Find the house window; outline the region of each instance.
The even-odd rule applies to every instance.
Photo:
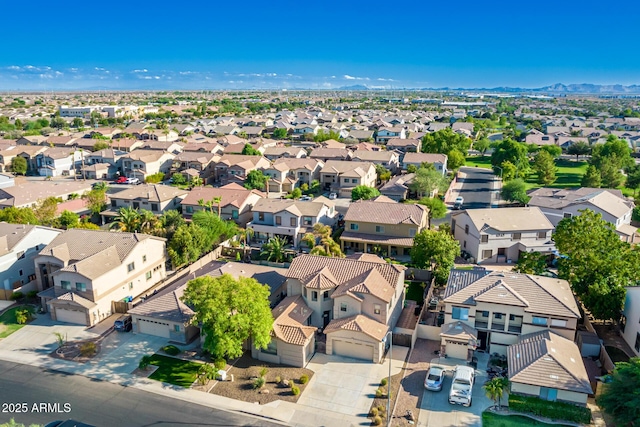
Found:
[[[624,332],[626,328],[626,316],[624,315],[622,315],[621,318],[619,325],[620,329],[620,331],[624,333]]]
[[[384,226],[378,225],[377,224],[375,229],[376,233],[384,233]]]
[[[86,283],[78,282],[76,282],[76,290],[79,291],[86,291]]]
[[[351,223],[350,226],[350,230],[352,230],[357,231],[359,227],[357,223]]]
[[[263,212],[259,212],[258,215],[258,220],[260,221],[264,221],[265,217],[264,213]]]
[[[152,203],[151,206],[152,211],[158,211],[159,209],[159,208],[158,204],[154,203]]]
[[[374,314],[378,315],[381,314],[381,306],[377,304],[374,304]]]
[[[117,207],[117,201],[113,199],[111,201],[111,207]]]
[[[347,178],[345,178],[344,181],[344,183],[349,183],[349,179]]]
[[[145,255],[147,254],[143,255],[142,260],[143,263],[147,261],[147,256]]]
[[[238,219],[239,217],[239,211],[237,210],[232,210],[232,218],[234,219]]]
[[[23,251],[21,251],[17,253],[17,259],[23,259],[25,256],[25,252]]]
[[[318,299],[318,292],[316,291],[312,291],[312,301],[317,301]]]
[[[306,299],[307,295],[307,289],[305,288],[303,288],[303,295]]]
[[[469,234],[469,225],[465,225],[465,234]]]
[[[329,300],[329,293],[330,292],[327,291],[323,292],[323,300]]]
[[[547,233],[545,232],[538,232],[537,234],[537,238],[540,239],[546,239],[547,235]]]
[[[297,218],[293,217],[291,218],[290,219],[290,226],[295,227],[297,226]]]
[[[355,184],[358,183],[358,180],[354,178],[351,182]]]
[[[512,238],[512,240],[521,240],[521,233],[513,233]]]
[[[129,282],[128,287],[129,285],[129,290],[133,289],[134,284],[132,283],[134,282]]]
[[[567,322],[566,320],[558,319],[551,319],[551,326],[554,327],[565,327],[567,326]]]
[[[505,321],[505,314],[503,313],[494,313],[493,316],[492,324],[491,325],[491,329],[494,330],[504,331]]]
[[[634,347],[636,351],[640,351],[640,333],[637,333]]]
[[[61,281],[61,288],[65,290],[71,290],[71,285],[70,281]]]
[[[267,346],[267,348],[261,351],[264,353],[272,354],[276,355],[277,353],[277,341],[273,339],[272,339]]]
[[[563,212],[563,218],[572,218],[572,213],[565,212],[564,214]]]
[[[458,320],[468,320],[469,310],[468,308],[462,307],[455,307],[455,305],[452,309],[452,318]]]
[[[417,233],[417,229],[415,228],[410,228],[409,231],[409,237],[415,237],[416,233]]]
[[[538,317],[534,316],[533,315],[532,320],[533,325],[544,326],[548,325],[547,324],[548,319],[545,317]]]
[[[127,271],[130,272],[134,270],[135,268],[135,267],[134,263],[131,263],[127,265]]]
[[[152,277],[152,273],[151,271],[147,271],[145,276],[146,278],[146,280],[150,280]]]
[[[521,333],[522,331],[523,316],[519,316],[511,314],[510,313],[509,320],[508,331],[510,332],[517,333]]]
[[[341,303],[340,307],[340,311],[342,312],[346,312],[347,310],[347,303]]]
[[[311,225],[312,223],[312,218],[310,217],[303,217],[303,224],[306,225]]]
[[[276,215],[275,220],[276,225],[280,226],[282,224],[282,220],[281,216],[277,216]]]
[[[191,206],[187,205],[186,208],[186,213],[191,214],[195,211],[194,210],[193,206]]]
[[[180,332],[180,325],[176,324],[174,326],[174,332]]]
[[[139,209],[140,207],[140,203],[138,202],[133,202],[133,209]]]
[[[483,259],[487,259],[492,257],[492,250],[483,250],[482,253],[482,257]]]
[[[485,234],[483,235],[481,235],[481,243],[487,243],[489,239],[489,236]]]

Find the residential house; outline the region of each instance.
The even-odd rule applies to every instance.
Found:
[[[322,147],[313,149],[309,155],[309,158],[316,159],[320,160],[326,163],[329,160],[344,161],[348,161],[352,159],[352,154],[351,150],[345,149],[343,143],[343,148],[326,148]]]
[[[16,140],[16,145],[44,145],[46,142],[48,137],[40,135],[30,135],[26,136],[23,136]]]
[[[442,175],[446,175],[447,171],[447,164],[448,156],[445,154],[419,153],[408,152],[404,156],[402,162],[402,169],[407,170],[408,166],[411,165],[415,166],[416,168],[420,168],[423,163],[432,164],[434,165],[436,171],[442,173]]]
[[[4,290],[3,299],[7,299],[16,289],[25,293],[32,290],[37,290],[36,286],[26,288],[22,287],[33,282],[35,286],[35,274],[34,259],[38,252],[63,231],[41,226],[18,224],[10,224],[0,221],[0,289]]]
[[[37,169],[40,176],[48,176],[52,177],[63,176],[74,176],[83,161],[84,152],[71,147],[56,147],[51,148],[40,154],[36,155],[35,160]]]
[[[428,207],[416,204],[401,204],[382,195],[372,200],[360,200],[350,204],[344,217],[345,229],[340,238],[342,250],[367,253],[379,253],[386,257],[409,256],[416,234],[428,227]]]
[[[453,213],[451,220],[451,229],[455,239],[459,241],[461,249],[470,254],[477,264],[486,263],[515,263],[522,252],[537,252],[551,254],[556,249],[551,239],[554,226],[538,207],[513,207],[497,209],[474,209]]]
[[[222,219],[235,221],[240,227],[246,227],[247,223],[253,218],[252,209],[255,204],[265,196],[262,192],[255,190],[249,190],[235,183],[231,183],[221,187],[216,188],[206,187],[198,187],[191,190],[181,203],[183,216],[187,219],[191,219],[194,213],[200,210],[209,209],[208,207],[201,206],[199,202],[201,200],[206,203],[211,201],[211,209],[216,213],[220,212],[220,216]],[[220,206],[214,201],[220,199]]]
[[[265,149],[264,157],[271,161],[274,161],[280,158],[303,158],[307,157],[307,151],[300,147],[270,147]]]
[[[320,172],[325,163],[316,159],[306,158],[280,158],[273,162],[272,167],[280,167],[280,165],[284,165],[288,170],[289,176],[295,181],[297,186],[299,186],[305,183],[309,185],[315,180],[320,180]]]
[[[84,176],[89,179],[112,179],[116,177],[121,163],[120,159],[128,153],[110,147],[109,148],[86,154],[85,162],[85,166],[83,170]]]
[[[18,156],[23,157],[27,162],[27,174],[35,174],[38,170],[38,166],[36,160],[37,156],[52,148],[45,146],[40,146],[18,145],[15,149],[11,150],[11,153],[3,152],[4,158],[4,163],[9,166],[11,163],[7,157],[8,154],[11,158]]]
[[[156,215],[160,215],[170,210],[178,210],[183,200],[189,193],[189,191],[165,185],[144,185],[132,186],[122,191],[109,195],[110,203],[108,208],[100,213],[103,224],[110,221],[115,217],[119,215],[119,210],[123,208],[130,208],[150,211]]]
[[[263,170],[264,175],[269,177],[267,184],[267,193],[274,192],[274,193],[291,192],[296,187],[297,181],[294,175],[290,173],[290,169],[287,163],[282,162],[277,164],[272,164],[270,167]]]
[[[214,180],[224,185],[232,182],[239,183],[243,183],[248,173],[253,170],[263,169],[270,166],[270,162],[262,156],[257,156],[233,154],[225,154],[217,161],[215,168],[215,176]]]
[[[362,142],[367,141],[373,141],[374,137],[374,131],[370,130],[350,130],[348,136]]]
[[[381,146],[373,143],[365,142],[359,142],[359,143],[351,145],[350,144],[348,148],[355,151],[355,150],[364,151],[381,151]]]
[[[517,343],[520,336],[546,330],[550,330],[571,341],[575,339],[577,324],[581,316],[575,298],[567,281],[555,278],[499,271],[477,270],[451,270],[443,297],[445,315],[441,336],[441,351],[449,357],[467,359],[478,349],[490,353],[507,354],[507,347]]]
[[[270,238],[278,236],[286,239],[294,246],[298,246],[302,238],[307,232],[311,232],[316,223],[328,225],[333,225],[335,220],[336,212],[333,204],[329,202],[301,201],[286,199],[272,199],[264,198],[257,201],[252,209],[253,217],[252,221],[245,226],[254,230],[253,240],[266,241]]]
[[[537,397],[543,400],[565,402],[585,406],[588,398],[593,392],[587,372],[579,349],[573,341],[562,336],[551,330],[543,330],[520,336],[517,343],[510,345],[507,352],[508,374],[511,394]]]
[[[307,324],[319,328],[323,328],[326,335],[326,353],[336,355],[367,360],[376,363],[380,361],[385,349],[387,332],[395,327],[404,303],[404,266],[386,263],[380,259],[376,261],[306,255],[301,255],[293,259],[287,274],[287,295],[291,297],[302,296],[304,303],[313,311]]]
[[[240,133],[244,132],[248,138],[256,138],[260,136],[263,132],[264,128],[260,126],[245,126],[241,128],[240,129]]]
[[[393,174],[397,173],[399,169],[399,154],[393,151],[365,151],[357,150],[353,152],[352,162],[369,162],[381,165],[387,169]]]
[[[160,150],[168,152],[174,154],[178,154],[182,151],[184,144],[181,142],[173,140],[174,141],[167,141],[161,140],[149,139],[144,141],[142,145],[138,148],[141,150]]]
[[[374,164],[369,162],[362,162],[340,161],[329,160],[325,163],[320,172],[320,180],[321,184],[325,190],[338,192],[341,197],[350,197],[353,188],[360,185],[375,187],[377,176]]]
[[[409,198],[410,192],[410,186],[416,174],[412,173],[395,176],[393,177],[379,189],[380,194],[398,202]]]
[[[94,181],[84,180],[66,180],[48,181],[24,181],[9,187],[0,188],[0,209],[8,207],[32,207],[39,201],[51,197],[62,198],[60,199],[67,200],[71,194],[81,195],[90,190]]]
[[[126,138],[120,139],[115,139],[111,141],[110,147],[119,151],[131,152],[141,147],[144,143],[144,141],[136,139]]]
[[[469,122],[463,122],[457,121],[451,125],[452,130],[455,132],[466,136],[469,137],[473,136],[474,132],[474,124]],[[466,112],[465,115],[466,117]]]
[[[403,153],[412,152],[416,153],[421,151],[421,141],[417,139],[412,139],[408,138],[404,139],[395,138],[388,140],[386,146],[387,150],[395,150]]]
[[[169,174],[175,155],[170,153],[158,150],[143,150],[139,149],[129,153],[121,158],[121,167],[123,176],[139,178],[142,182],[147,177],[161,172],[166,175]]]
[[[171,173],[181,173],[190,169],[194,170],[200,178],[202,178],[206,184],[208,179],[214,174],[215,163],[219,158],[219,156],[215,154],[207,152],[191,151],[186,151],[178,154],[174,157],[171,169]]]
[[[560,146],[562,149],[566,150],[571,146],[577,143],[582,143],[589,144],[589,139],[585,137],[565,136],[557,136],[556,141],[556,145]]]
[[[34,260],[39,293],[43,304],[50,312],[52,320],[91,326],[108,317],[114,312],[114,302],[133,299],[147,292],[166,278],[165,265],[166,261],[165,246],[165,239],[149,235],[80,229],[69,229],[60,234],[41,250]]]
[[[547,135],[536,133],[538,134],[528,134],[525,138],[525,142],[528,144],[534,144],[539,146],[550,145],[555,145],[555,137],[551,135]]]
[[[621,336],[634,352],[633,356],[640,357],[640,287],[636,286],[626,287],[626,297],[624,307],[619,325]]]
[[[307,134],[317,135],[321,127],[316,124],[297,124],[293,129],[293,134],[299,136],[303,136]]]
[[[406,131],[404,127],[382,127],[378,129],[376,137],[376,142],[379,143],[384,144],[391,139],[406,139]]]

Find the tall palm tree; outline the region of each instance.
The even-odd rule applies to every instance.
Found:
[[[221,206],[222,196],[215,196],[217,197],[213,197],[212,202],[217,204],[218,212],[218,217],[222,218],[221,217]]]
[[[138,232],[140,223],[140,213],[136,210],[131,207],[119,208],[118,215],[114,218],[114,222],[110,226],[111,229],[118,229],[124,232]]]
[[[203,185],[204,183],[204,182],[202,178],[198,176],[196,176],[192,178],[191,183],[193,187],[198,187]]]
[[[267,243],[264,244],[262,248],[261,255],[267,255],[267,260],[269,261],[273,260],[275,262],[279,263],[284,261],[286,257],[285,248],[287,241],[283,238],[277,236],[269,239]]]
[[[501,400],[504,393],[508,390],[509,386],[509,382],[508,378],[502,377],[496,377],[486,382],[483,386],[484,391],[485,389],[485,394],[496,403],[499,411],[501,408]]]
[[[239,228],[238,231],[241,239],[243,243],[243,260],[247,260],[246,252],[247,248],[247,244],[248,242],[254,234],[254,230],[251,228]]]
[[[158,218],[150,210],[142,209],[139,213],[138,219],[139,223],[139,231],[145,233],[152,234],[158,229],[159,223]]]
[[[316,255],[334,257],[345,257],[338,243],[333,240],[332,235],[332,230],[330,226],[319,223],[316,223],[313,228],[313,233],[307,233],[302,239],[308,246],[312,248],[310,252],[311,254]]]
[[[199,199],[198,201],[198,205],[204,208],[209,209],[211,213],[213,213],[212,206],[213,206],[212,201],[206,201],[203,199]]]

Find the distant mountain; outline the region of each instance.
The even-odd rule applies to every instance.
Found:
[[[439,88],[424,88],[421,90],[452,91],[478,91],[489,92],[512,93],[542,93],[565,94],[640,94],[640,85],[631,85],[627,86],[618,84],[610,85],[603,85],[583,83],[584,84],[567,84],[557,83],[552,85],[536,88],[506,87],[482,88],[451,88],[447,87]]]
[[[362,91],[372,90],[374,89],[367,87],[369,86],[358,84],[354,85],[348,86],[343,86],[337,89],[339,90],[343,90]]]

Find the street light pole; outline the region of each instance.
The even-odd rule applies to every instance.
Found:
[[[390,418],[391,414],[390,413],[391,381],[391,374],[392,352],[392,345],[393,347],[392,338],[392,330],[389,330],[385,335],[385,340],[388,335],[390,341],[389,354],[389,367],[387,388],[387,427],[389,427],[390,423]]]

